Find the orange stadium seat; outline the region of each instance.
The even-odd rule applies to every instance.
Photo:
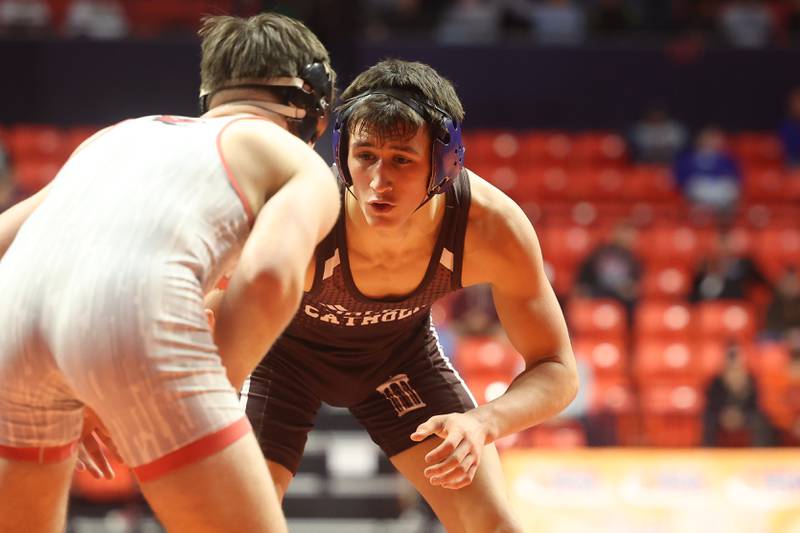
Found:
[[[456,365],[464,377],[481,376],[490,374],[504,376],[510,381],[523,369],[524,363],[523,359],[509,343],[490,338],[478,337],[466,337],[457,344],[455,357]]]
[[[13,168],[13,175],[15,183],[20,190],[26,194],[33,194],[45,186],[53,179],[60,169],[60,165],[54,162],[35,160],[23,160],[17,162]]]
[[[574,202],[586,199],[591,189],[591,181],[585,174],[565,166],[552,165],[542,166],[538,165],[530,168],[527,172],[535,188],[537,196],[542,202]]]
[[[624,344],[618,341],[602,340],[581,337],[577,337],[572,343],[575,356],[585,361],[592,366],[595,379],[612,380],[621,380],[627,375],[628,357]]]
[[[710,250],[716,233],[712,228],[699,228],[687,225],[661,224],[641,232],[637,247],[637,253],[648,267],[656,264],[665,265],[681,265],[692,269],[701,257]]]
[[[648,300],[655,300],[676,301],[685,299],[690,291],[691,285],[691,270],[684,266],[666,266],[654,265],[643,272],[641,283],[641,296]]]
[[[520,136],[521,150],[531,161],[538,165],[565,165],[570,163],[570,159],[572,155],[572,141],[569,136],[561,132],[529,132]]]
[[[687,340],[693,330],[693,310],[687,303],[672,303],[664,301],[643,300],[637,307],[634,316],[634,330],[637,338],[655,338],[679,340]]]
[[[663,203],[678,203],[681,199],[680,194],[675,186],[672,173],[669,167],[653,165],[636,165],[630,169],[626,183],[625,199]]]
[[[782,203],[792,200],[792,194],[787,194],[791,189],[786,186],[790,181],[790,174],[781,168],[767,167],[760,167],[745,167],[743,175],[743,195],[745,200],[750,202]]]
[[[548,448],[565,449],[578,448],[586,446],[587,440],[585,432],[581,426],[575,421],[559,420],[552,420],[539,425],[531,429],[529,439],[530,446],[537,448]]]
[[[800,230],[795,221],[794,225],[779,226],[775,225],[763,229],[757,237],[754,248],[755,254],[759,264],[770,278],[776,279],[783,273],[787,266],[793,265],[800,268]]]
[[[627,182],[627,171],[622,168],[616,168],[604,166],[584,169],[582,173],[582,177],[589,189],[589,194],[588,198],[598,202],[619,202],[626,196]]]
[[[674,381],[699,381],[702,375],[702,364],[700,359],[690,343],[684,341],[640,338],[636,343],[633,351],[634,357],[634,371],[640,385],[663,379]]]
[[[642,398],[641,402],[643,411],[642,424],[645,442],[651,446],[672,447],[683,447],[698,446],[702,440],[702,422],[701,413],[705,402],[703,390],[693,383],[675,383],[653,383],[642,389]]]
[[[627,147],[624,139],[619,134],[604,132],[587,132],[573,135],[572,152],[574,160],[578,163],[590,166],[624,166],[627,162]]]
[[[506,375],[496,374],[474,375],[464,380],[479,406],[495,399],[504,393],[512,380]]]
[[[65,141],[62,131],[56,127],[44,125],[20,125],[10,129],[8,136],[8,149],[13,161],[17,162],[33,160],[44,160],[63,164],[69,154],[69,148]]]
[[[568,302],[566,312],[567,322],[573,334],[583,338],[602,339],[609,339],[623,343],[627,336],[627,329],[626,312],[624,306],[616,300],[606,299],[573,298]]]
[[[704,338],[718,339],[722,340],[735,339],[741,342],[748,342],[753,340],[758,328],[757,318],[753,308],[749,303],[734,300],[726,301],[719,300],[701,302],[695,305],[694,317],[696,321],[696,333]]]
[[[748,132],[743,132],[728,138],[729,147],[743,165],[750,165],[755,164],[763,166],[781,167],[783,163],[783,149],[779,138],[774,133]]]

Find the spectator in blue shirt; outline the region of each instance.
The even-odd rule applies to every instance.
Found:
[[[698,133],[694,146],[678,158],[675,164],[674,173],[677,185],[689,202],[695,206],[724,217],[735,209],[740,195],[741,177],[738,164],[726,149],[724,134],[716,127],[707,127]]]
[[[791,91],[788,100],[788,112],[787,116],[779,130],[779,135],[781,140],[786,161],[788,165],[795,167],[800,167],[800,86]]]

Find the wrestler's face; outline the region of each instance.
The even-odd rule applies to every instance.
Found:
[[[349,136],[348,165],[353,181],[352,191],[357,199],[359,208],[370,226],[377,227],[396,227],[404,224],[425,199],[431,170],[431,137],[427,127],[421,127],[410,137],[401,139],[395,138],[387,138],[379,139],[358,128]]]

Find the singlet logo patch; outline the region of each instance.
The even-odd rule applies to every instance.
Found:
[[[409,377],[405,374],[397,374],[375,389],[389,401],[399,418],[410,412],[427,406],[411,385]]]

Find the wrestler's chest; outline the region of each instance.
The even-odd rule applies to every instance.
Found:
[[[360,292],[366,296],[376,298],[407,295],[417,289],[424,279],[430,262],[430,255],[422,256],[398,257],[385,260],[355,256],[350,258],[350,272],[354,283]]]

